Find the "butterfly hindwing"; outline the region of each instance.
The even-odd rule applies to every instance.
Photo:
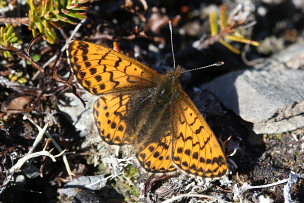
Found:
[[[68,47],[68,56],[69,62],[80,84],[91,93],[96,95],[121,91],[125,91],[143,89],[152,86],[155,81],[155,79],[158,75],[158,73],[141,63],[133,59],[123,55],[111,49],[98,45],[82,41],[72,41]]]
[[[225,156],[220,145],[211,129],[197,108],[186,94],[183,91],[180,98],[175,102],[176,114],[174,125],[176,129],[173,139],[172,159],[177,167],[186,172],[197,176],[214,178],[212,177],[220,177],[226,174],[228,169]]]
[[[176,171],[176,168],[173,163],[171,159],[172,145],[172,133],[171,135],[170,133],[165,136],[158,142],[152,142],[147,145],[137,153],[137,157],[140,163],[145,170],[150,172],[159,173],[171,172]]]
[[[133,96],[134,92],[124,93],[109,94],[103,95],[95,102],[94,107],[94,115],[99,132],[104,141],[110,144],[116,144],[120,145],[125,144],[134,144],[139,145],[135,149],[137,152],[137,157],[140,163],[147,171],[161,173],[175,171],[176,169],[171,159],[172,145],[172,134],[163,135],[159,140],[155,140],[148,143],[138,142],[144,139],[136,135],[130,134],[127,128],[130,127],[128,120],[129,120],[128,116],[130,108],[130,101]]]
[[[119,144],[117,145],[126,144],[130,144],[134,141],[132,135],[128,135],[126,131],[127,126],[124,118],[126,114],[127,110],[127,104],[130,99],[130,94],[109,94],[101,96],[94,104],[94,108],[93,109],[94,115],[96,122],[97,127],[101,136],[103,140],[110,144]]]

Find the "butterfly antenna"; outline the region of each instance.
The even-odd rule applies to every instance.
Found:
[[[170,20],[169,21],[170,36],[171,48],[171,49],[173,60],[173,64],[174,70],[176,68],[175,55],[174,54],[173,39],[173,30],[172,32],[173,28],[172,30],[172,24]]]
[[[203,69],[215,66],[220,66],[224,64],[224,63],[225,62],[222,61],[212,64],[197,68],[183,71],[183,73],[197,70],[202,69]]]

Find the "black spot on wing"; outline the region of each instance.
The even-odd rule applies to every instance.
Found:
[[[200,126],[195,132],[195,134],[199,134],[204,127],[202,126]]]
[[[156,148],[152,146],[148,146],[150,147],[148,148],[150,152],[153,152],[155,149]]]
[[[86,62],[84,63],[86,67],[91,67],[91,63],[90,62]]]
[[[115,68],[119,67],[119,66],[122,61],[123,60],[119,57],[117,61],[115,62],[114,67],[117,67]]]
[[[96,68],[91,68],[89,69],[91,74],[94,75],[96,74],[97,70]],[[85,62],[88,63],[90,62]],[[90,65],[91,67],[91,64]]]
[[[110,74],[109,82],[110,81],[114,83],[115,83],[113,88],[116,88],[119,84],[119,82],[114,80],[114,73],[113,72],[109,72]]]
[[[87,55],[83,55],[83,61],[87,61],[88,60],[88,56]]]
[[[110,50],[107,52],[99,59],[98,64],[102,64],[102,62],[105,58],[106,60],[106,58],[110,53],[111,51]],[[106,67],[106,66],[105,65],[105,67]],[[105,72],[105,71],[104,70],[104,72]]]
[[[159,157],[160,155],[160,153],[158,151],[154,153],[153,156],[155,158]]]
[[[77,47],[77,49],[82,50],[82,55],[87,55],[87,54],[89,50],[88,47],[89,49],[89,45],[86,43],[80,41]]]
[[[101,75],[97,75],[96,77],[95,75],[95,78],[97,82],[101,82],[102,80],[102,76]]]
[[[99,86],[101,90],[104,90],[106,86],[104,85],[106,84],[100,84],[100,86]]]
[[[86,76],[86,72],[82,72],[82,71],[78,73],[81,79],[82,79]]]

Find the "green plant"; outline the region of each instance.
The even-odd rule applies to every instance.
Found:
[[[0,27],[0,45],[5,47],[14,45],[14,44],[18,43],[22,43],[22,42],[19,38],[13,26],[7,24],[7,25]],[[4,51],[3,54],[5,58],[11,58],[13,57],[11,53],[8,51]]]
[[[210,14],[209,18],[209,22],[211,31],[211,35],[215,39],[211,41],[217,41],[227,48],[231,51],[237,54],[239,54],[242,52],[240,50],[234,47],[228,42],[233,41],[234,41],[242,43],[251,44],[249,45],[259,46],[259,42],[253,41],[245,38],[239,31],[242,26],[245,25],[247,18],[246,20],[247,15],[245,15],[239,11],[235,14],[232,16],[228,17],[227,12],[227,6],[223,5],[222,5],[219,10],[219,18],[218,20],[218,15],[216,11],[212,11]],[[238,13],[242,14],[243,18],[239,18],[238,20],[234,20],[233,16],[234,18]]]
[[[86,11],[88,7],[81,5],[88,2],[90,0],[43,0],[39,1],[31,0],[27,0],[30,7],[29,13],[29,17],[30,23],[29,28],[32,32],[33,36],[36,37],[40,33],[42,33],[47,41],[52,44],[55,43],[57,38],[55,30],[60,28],[61,24],[64,23],[77,24],[77,20],[81,20],[86,18]]]
[[[5,8],[3,7],[7,6],[7,2],[3,0],[0,0],[0,8]]]

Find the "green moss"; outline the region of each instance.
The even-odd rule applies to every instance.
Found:
[[[125,201],[128,202],[139,202],[139,197],[141,193],[141,192],[137,184],[138,183],[138,179],[140,176],[140,174],[137,168],[130,164],[125,167],[124,168],[124,174],[115,178],[115,183],[112,182],[111,186],[114,188],[125,197]]]
[[[124,177],[120,176],[122,177],[119,177],[115,178],[116,182],[111,184],[112,187],[114,188],[125,197],[125,201],[128,202],[139,202],[140,191],[139,190],[138,186],[133,184],[133,183],[129,181]]]
[[[125,172],[125,176],[130,179],[130,180],[134,182],[135,180],[135,183],[140,176],[139,170],[135,167],[134,166],[129,164],[130,165],[127,165],[124,169]]]

